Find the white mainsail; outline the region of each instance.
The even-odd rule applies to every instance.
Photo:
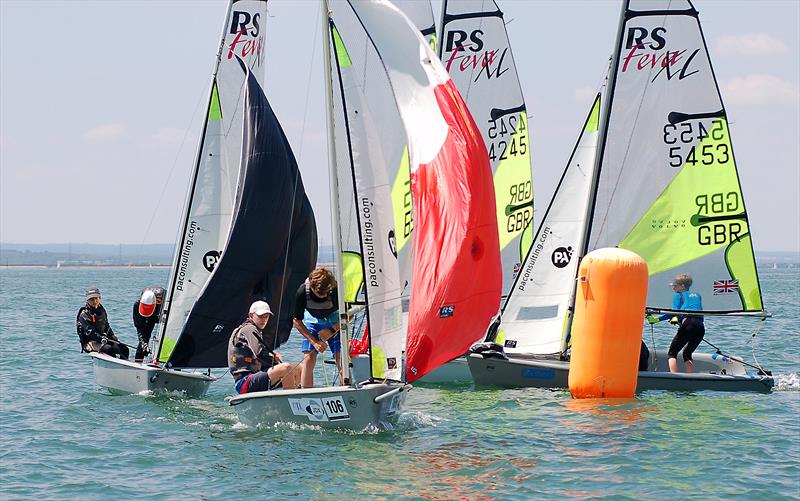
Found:
[[[689,0],[657,2],[645,0],[625,0],[608,87],[597,121],[598,99],[579,143],[535,239],[529,256],[505,306],[499,331],[495,338],[511,356],[561,354],[567,349],[577,264],[585,253],[600,247],[622,247],[638,253],[647,261],[650,275],[647,305],[653,310],[670,311],[674,294],[668,284],[678,272],[693,276],[693,287],[703,298],[703,311],[720,313],[763,312],[746,214],[723,107],[695,9]],[[579,161],[585,166],[579,175],[571,166]]]
[[[647,261],[650,275],[647,304],[652,309],[671,310],[673,293],[669,283],[678,273],[689,273],[695,281],[691,289],[702,294],[704,311],[722,313],[763,311],[748,221],[730,138],[728,121],[700,26],[697,12],[690,0],[626,0],[616,45],[604,136],[599,155],[599,173],[586,251],[601,247],[618,246],[636,252]]]
[[[266,0],[238,0],[229,4],[214,70],[205,124],[197,154],[195,167],[189,189],[166,298],[162,326],[156,338],[156,359],[161,362],[167,362],[180,336],[189,313],[210,277],[224,249],[233,216],[233,209],[241,158],[244,84],[246,74],[240,64],[246,64],[261,83],[263,79],[264,26],[266,22]]]
[[[442,24],[439,52],[442,61],[463,97],[481,132],[491,161],[496,199],[496,212],[501,252],[504,296],[510,292],[521,265],[531,245],[533,231],[534,200],[532,179],[531,146],[526,107],[502,12],[493,0],[444,0],[442,6]]]

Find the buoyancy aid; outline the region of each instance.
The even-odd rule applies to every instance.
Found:
[[[307,278],[305,282],[306,304],[306,310],[312,315],[317,318],[324,318],[338,310],[338,305],[333,302],[334,294],[329,294],[325,299],[321,300],[314,294],[311,292],[309,280]]]
[[[272,352],[268,350],[260,333],[258,328],[249,320],[239,326],[232,334],[228,352],[229,358],[228,363],[230,372],[237,381],[242,377],[263,370],[263,368],[271,366],[274,362]],[[262,356],[256,356],[254,350],[250,345],[250,341],[244,331],[246,328],[248,333],[253,335],[261,346],[259,351]]]

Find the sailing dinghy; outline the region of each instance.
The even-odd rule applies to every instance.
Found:
[[[360,301],[369,326],[369,379],[342,386],[247,393],[229,399],[242,422],[252,426],[271,426],[279,422],[361,430],[391,427],[401,408],[409,384],[466,350],[474,339],[468,326],[487,325],[500,307],[499,248],[488,157],[479,132],[455,86],[421,34],[395,6],[385,1],[339,1],[322,4],[329,128],[329,147],[338,283],[346,286],[340,293],[340,312],[345,312],[344,297]],[[398,232],[413,210],[414,231],[408,244],[414,246],[410,270],[397,253]],[[360,267],[361,279],[354,292],[341,276],[348,264]],[[403,320],[402,296],[407,277],[412,278],[407,321]],[[406,181],[393,192],[399,169],[406,169]],[[342,326],[351,324],[349,316],[343,315]],[[471,279],[475,273],[488,278],[481,281]]]
[[[690,0],[657,1],[624,0],[607,92],[597,98],[517,280],[503,307],[500,325],[488,350],[467,357],[475,383],[508,387],[567,388],[570,329],[575,297],[575,283],[579,259],[593,249],[616,246],[634,251],[645,259],[649,268],[648,311],[655,314],[675,314],[669,282],[679,273],[689,273],[695,281],[692,290],[701,293],[704,310],[690,312],[699,315],[749,316],[764,319],[770,315],[763,308],[747,216],[733,153],[727,119],[695,9]],[[696,373],[669,373],[666,352],[652,350],[648,370],[639,372],[637,389],[749,391],[770,391],[775,382],[768,371],[721,353],[693,355]],[[714,326],[706,333],[706,339],[714,335]]]
[[[184,210],[177,246],[158,330],[151,341],[151,355],[140,363],[124,361],[93,353],[96,382],[114,392],[127,393],[170,391],[196,397],[203,396],[214,379],[209,373],[211,368],[227,368],[227,344],[232,330],[242,322],[252,301],[260,298],[281,307],[278,317],[285,321],[271,320],[267,327],[278,345],[289,337],[289,303],[276,301],[290,290],[295,291],[315,265],[317,253],[316,225],[290,146],[268,105],[257,109],[243,106],[245,90],[261,86],[266,8],[265,0],[232,0],[228,6],[212,79],[204,129],[202,133]],[[189,372],[201,368],[205,373]]]

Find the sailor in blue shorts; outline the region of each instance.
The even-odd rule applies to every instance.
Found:
[[[338,295],[335,278],[330,271],[319,266],[311,273],[306,281],[298,289],[293,310],[293,322],[294,326],[304,338],[302,342],[302,349],[304,356],[302,363],[301,384],[303,388],[311,388],[314,384],[314,371],[318,353],[322,353],[329,347],[335,359],[339,375],[340,385],[343,380],[341,357],[341,342],[339,334],[339,324]]]

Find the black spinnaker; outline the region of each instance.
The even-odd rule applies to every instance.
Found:
[[[314,268],[318,252],[316,225],[312,208],[306,195],[298,167],[289,143],[258,81],[248,71],[245,93],[245,111],[242,160],[231,228],[225,248],[205,288],[192,308],[168,364],[174,367],[190,367],[215,368],[227,366],[227,343],[232,332],[245,318],[252,301],[261,299],[269,303],[274,314],[264,333],[273,350],[288,339],[291,326],[290,313],[295,292]]]

